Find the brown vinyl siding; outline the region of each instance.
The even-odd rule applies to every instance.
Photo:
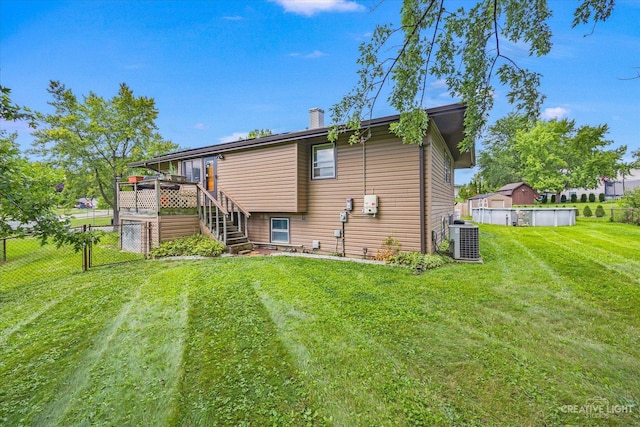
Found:
[[[261,148],[257,148],[225,153],[224,159],[217,162],[218,189],[222,189],[234,198],[251,213],[276,211],[281,212],[295,212],[304,211],[305,207],[300,202],[298,176],[298,143],[288,143]]]
[[[399,139],[384,133],[366,142],[367,194],[378,195],[379,211],[375,217],[362,213],[363,203],[363,157],[361,145],[350,146],[345,140],[338,141],[336,153],[336,179],[312,180],[307,172],[306,177],[308,188],[307,213],[291,215],[275,210],[270,213],[252,215],[249,230],[251,239],[258,242],[269,242],[269,219],[275,217],[288,217],[290,221],[290,244],[303,246],[310,250],[313,240],[320,240],[322,252],[335,252],[336,246],[335,229],[343,229],[338,215],[344,209],[347,196],[353,198],[353,209],[345,226],[345,251],[347,255],[360,256],[365,246],[369,255],[374,255],[384,239],[391,236],[399,240],[403,250],[420,251],[419,214],[419,146],[403,145]],[[319,139],[308,143],[306,164],[311,162],[311,145],[325,141]],[[339,241],[338,252],[343,250]]]
[[[448,218],[454,211],[454,169],[451,167],[451,176],[449,182],[445,182],[445,162],[447,158],[451,161],[450,154],[442,137],[435,126],[429,126],[429,136],[430,145],[427,150],[429,167],[425,168],[426,178],[426,184],[429,188],[428,192],[429,196],[426,201],[427,205],[427,226],[428,252],[434,251],[432,240],[432,231],[440,232],[442,228],[442,217],[448,222]]]

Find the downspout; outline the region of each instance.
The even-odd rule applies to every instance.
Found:
[[[420,143],[419,148],[419,190],[420,216],[419,220],[420,228],[420,249],[421,253],[426,253],[426,221],[425,214],[426,216],[425,201],[425,180],[424,149],[424,145]]]
[[[429,150],[427,160],[426,170],[429,175],[429,182],[424,184],[427,192],[426,199],[430,204],[432,200],[432,193],[433,171],[433,142],[430,138],[429,143]],[[428,237],[427,242],[427,252],[431,253],[433,249],[433,239]],[[431,211],[432,207],[431,205],[429,210],[428,208],[429,216],[429,220],[424,220],[428,223],[426,224],[428,231],[431,227],[431,223],[432,213]]]

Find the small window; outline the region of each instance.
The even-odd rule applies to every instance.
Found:
[[[444,156],[444,177],[445,183],[451,183],[452,179],[451,175],[452,167],[451,163],[451,159],[445,151]]]
[[[312,179],[318,179],[335,178],[335,146],[330,142],[329,144],[323,144],[312,146]]]
[[[289,218],[271,218],[271,242],[278,243],[289,243]]]

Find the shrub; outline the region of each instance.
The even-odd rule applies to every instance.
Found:
[[[577,194],[573,193],[570,198],[571,203],[576,203],[577,201]]]
[[[584,193],[583,193],[580,198],[580,200],[582,203],[586,203],[587,201],[587,195]]]
[[[605,194],[603,193],[599,193],[598,198],[599,202],[605,202],[606,198],[605,199]]]
[[[551,197],[551,203],[555,203],[556,201],[556,196],[554,193]]]
[[[432,269],[443,266],[444,265],[451,261],[450,258],[444,256],[433,254],[424,254],[417,252],[402,252],[388,258],[388,262],[392,264],[404,266],[414,269],[421,267],[423,270]]]
[[[544,204],[546,204],[548,201],[547,195],[543,195],[541,199],[541,203]]]
[[[593,215],[591,210],[589,206],[588,205],[584,207],[583,211],[583,215],[586,217],[591,217]]]
[[[589,193],[588,198],[589,202],[593,203],[593,201],[594,203],[596,198],[594,193]]]
[[[564,195],[561,195],[561,200],[560,198],[561,203],[566,203],[567,199],[566,195],[562,194]]]
[[[225,246],[221,243],[213,239],[198,234],[187,237],[179,238],[163,243],[158,247],[151,250],[150,255],[154,258],[177,256],[199,256],[214,257],[220,255],[225,250]]]
[[[401,246],[399,240],[390,236],[382,241],[381,248],[378,249],[374,260],[385,261],[389,262],[390,258],[397,255],[399,253]]]
[[[605,215],[605,211],[602,205],[598,205],[596,208],[595,212],[595,216],[599,218],[604,217]]]

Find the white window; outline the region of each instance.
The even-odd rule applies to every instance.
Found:
[[[451,172],[452,170],[451,159],[447,153],[445,151],[444,156],[444,177],[445,183],[451,183],[452,181]]]
[[[312,178],[316,179],[335,178],[335,146],[331,143],[323,144],[312,146]]]
[[[289,218],[271,218],[271,242],[278,243],[289,243]]]

